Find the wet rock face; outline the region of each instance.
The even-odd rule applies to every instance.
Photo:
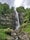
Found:
[[[17,19],[15,17],[15,11],[14,13],[6,14],[2,15],[1,13],[0,18],[0,25],[4,25],[10,27],[12,27],[14,30],[16,25],[16,21]]]
[[[20,12],[19,15],[19,21],[21,25],[23,22],[24,16],[23,18],[24,14],[25,13]]]

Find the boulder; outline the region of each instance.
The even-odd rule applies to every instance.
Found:
[[[29,40],[29,37],[27,33],[21,32],[23,33],[21,33],[17,36],[19,36],[19,39],[24,40]]]

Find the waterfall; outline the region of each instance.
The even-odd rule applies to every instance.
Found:
[[[16,29],[14,30],[18,30],[20,26],[19,22],[19,18],[18,13],[16,10],[16,8],[14,8],[14,10],[16,14],[15,16],[17,20],[16,22],[17,26],[16,24]]]

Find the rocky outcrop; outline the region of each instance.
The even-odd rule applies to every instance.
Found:
[[[5,14],[0,14],[0,25],[4,25],[8,27],[12,27],[13,29],[15,29],[16,23],[15,21],[18,20],[15,18],[15,12],[14,13],[7,14],[5,13]],[[14,28],[13,27],[14,27]]]
[[[18,35],[21,40],[29,40],[29,37],[27,33],[23,32],[22,32]]]
[[[15,31],[14,29],[12,32],[11,30],[11,35],[9,35],[11,40],[30,40],[30,38],[28,34],[29,33],[21,32],[20,33]],[[8,33],[10,33],[9,31]]]
[[[19,33],[18,37],[17,35],[18,39],[19,40],[30,40],[28,34],[23,32],[21,33]]]
[[[27,33],[21,32],[22,33],[17,33],[15,36],[15,33],[13,33],[14,35],[13,36],[14,40],[29,40],[29,37]]]
[[[23,22],[24,16],[23,18],[24,14],[25,13],[21,12],[19,14],[19,21],[21,25]]]

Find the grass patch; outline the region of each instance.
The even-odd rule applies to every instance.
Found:
[[[4,29],[0,29],[0,40],[5,40],[6,39],[6,35]]]
[[[8,26],[0,25],[0,29],[4,29],[8,28]]]
[[[24,32],[26,32],[30,33],[30,23],[28,23],[28,25],[24,28],[23,29]]]

